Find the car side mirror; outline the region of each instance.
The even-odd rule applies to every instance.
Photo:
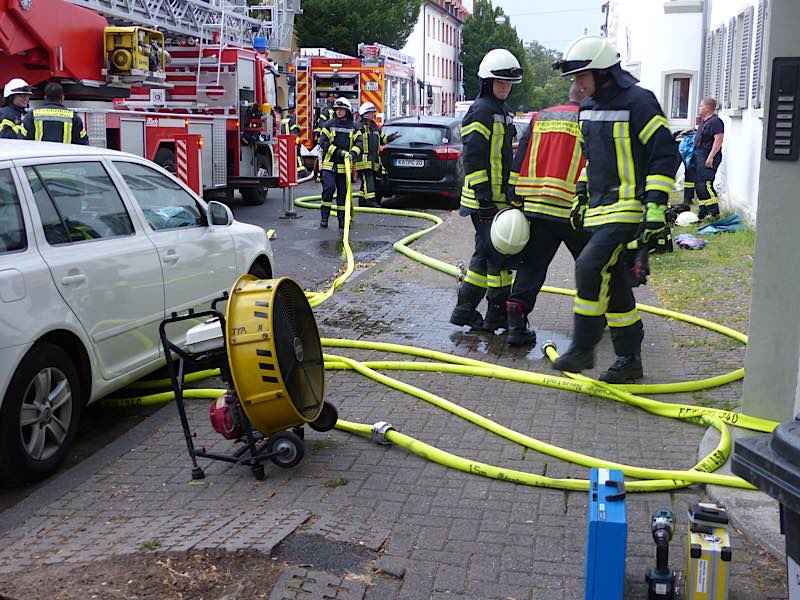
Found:
[[[212,201],[208,203],[207,210],[207,220],[210,225],[215,226],[230,226],[233,222],[233,215],[229,207],[217,201]]]

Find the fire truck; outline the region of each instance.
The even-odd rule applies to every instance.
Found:
[[[376,44],[358,44],[359,58],[321,48],[303,48],[296,62],[296,120],[301,129],[298,142],[311,149],[314,143],[313,129],[320,111],[325,105],[328,97],[345,97],[349,99],[355,112],[361,104],[369,101],[375,105],[380,119],[385,119],[416,114],[414,62],[413,58],[385,45]]]
[[[64,86],[68,106],[83,117],[91,145],[116,149],[143,156],[176,173],[199,193],[230,199],[237,188],[246,203],[263,204],[268,188],[277,186],[276,130],[272,107],[288,97],[279,68],[270,57],[270,51],[290,49],[294,14],[300,13],[300,0],[273,0],[268,4],[248,8],[246,0],[124,0],[0,0],[0,81],[21,77],[35,87],[33,106],[47,82],[58,81]],[[283,100],[279,96],[283,84]]]

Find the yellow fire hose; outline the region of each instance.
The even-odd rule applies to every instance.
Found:
[[[437,351],[390,343],[322,338],[323,347],[361,349],[408,355],[428,361],[357,361],[345,356],[327,354],[324,358],[326,370],[353,370],[377,382],[424,400],[522,446],[570,462],[587,467],[616,468],[639,481],[626,482],[626,490],[633,492],[665,491],[702,483],[749,489],[756,489],[739,477],[713,473],[730,457],[731,439],[727,424],[756,431],[770,432],[779,424],[773,421],[715,408],[663,402],[643,397],[639,394],[665,394],[703,390],[735,381],[744,377],[744,369],[696,381],[659,384],[610,385],[579,374],[566,373],[567,377],[548,375],[506,367]],[[720,440],[716,448],[689,470],[654,469],[622,464],[575,452],[546,443],[504,426],[434,394],[388,376],[378,371],[424,371],[486,377],[565,390],[625,403],[659,416],[685,420],[716,428],[720,433]],[[587,490],[588,480],[565,478],[559,479],[490,465],[448,453],[390,428],[385,434],[385,440],[443,466],[483,476],[522,484],[570,490]],[[410,258],[457,278],[459,268],[410,249],[408,245],[436,228],[443,221],[439,217],[417,211],[360,207],[355,211],[388,214],[431,220],[434,225],[409,235],[395,243],[393,247]],[[306,293],[311,306],[317,306],[332,296],[354,271],[354,261],[349,239],[353,195],[350,172],[350,161],[345,159],[347,187],[343,241],[347,264],[344,273],[335,279],[327,291]],[[697,325],[747,344],[747,337],[740,332],[700,318],[638,303],[639,310]],[[100,403],[104,406],[121,406],[159,404],[175,398],[173,391],[128,398],[108,398]],[[373,426],[339,419],[337,429],[364,436],[373,436]],[[185,389],[185,398],[217,398],[223,390],[216,389]],[[169,379],[136,382],[127,390],[160,388],[171,385]],[[294,201],[298,207],[317,209],[319,196],[307,196]],[[207,370],[187,375],[184,381],[191,382],[218,375],[219,370]],[[541,291],[573,296],[575,291],[545,286]],[[545,353],[551,361],[558,357],[553,345],[545,345]]]

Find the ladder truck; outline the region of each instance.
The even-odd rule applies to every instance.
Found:
[[[277,187],[277,125],[271,109],[279,103],[282,71],[270,57],[269,50],[290,50],[294,16],[300,12],[300,0],[271,0],[269,4],[248,7],[245,0],[0,0],[0,83],[20,76],[34,87],[34,105],[47,82],[56,81],[65,86],[66,104],[84,119],[90,144],[120,150],[146,157],[185,180],[197,193],[229,200],[238,188],[245,203],[263,204],[269,187]],[[200,167],[191,182],[187,177],[186,161]],[[188,149],[179,140],[197,140]]]

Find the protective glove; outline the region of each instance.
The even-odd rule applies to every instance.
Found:
[[[493,203],[489,204],[482,204],[479,206],[478,213],[479,220],[484,223],[491,223],[498,210],[497,206]]]
[[[337,149],[337,156],[342,160],[343,160],[347,157],[349,157],[349,153],[345,150],[341,149]]]
[[[666,205],[660,204],[653,202],[647,202],[644,217],[643,225],[641,230],[640,239],[643,244],[647,245],[663,231],[666,225]]]
[[[570,223],[575,231],[582,231],[583,229],[584,218],[588,205],[588,197],[584,195],[578,195],[574,196],[570,215]]]
[[[508,191],[506,194],[507,204],[512,207],[522,210],[524,205],[523,198],[518,195],[512,191]]]

